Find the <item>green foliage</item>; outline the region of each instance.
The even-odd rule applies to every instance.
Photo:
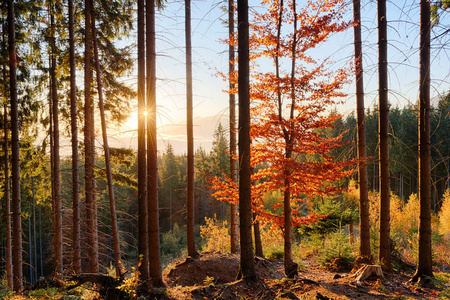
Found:
[[[324,204],[320,204],[312,210],[313,212],[324,216],[318,222],[307,225],[301,226],[299,230],[301,234],[307,234],[316,233],[322,235],[322,236],[332,232],[334,232],[347,225],[357,220],[358,216],[357,210],[347,207],[341,202],[331,200],[327,200]]]
[[[267,257],[268,259],[277,260],[282,260],[284,257],[284,250],[278,249],[276,249],[269,252],[268,251]]]
[[[318,256],[319,254],[320,249],[323,249],[324,245],[324,238],[323,236],[316,233],[312,233],[312,234],[303,239],[302,244],[303,248],[305,249],[304,254],[305,257],[312,256]]]
[[[60,292],[58,289],[48,287],[50,288],[33,290],[29,292],[29,295],[31,299],[54,299],[58,294],[59,296]]]
[[[449,273],[441,272],[435,272],[434,274],[435,278],[441,282],[443,284],[449,284],[450,282],[450,275]]]
[[[352,268],[356,258],[352,247],[348,241],[348,236],[341,231],[331,233],[326,237],[324,243],[324,247],[320,251],[320,255],[319,262],[323,265],[329,269],[338,271],[339,270],[349,270]]]
[[[218,176],[222,173],[229,177],[230,168],[229,159],[230,158],[229,153],[229,143],[227,138],[227,134],[225,129],[220,122],[213,134],[211,157],[213,165],[213,174]]]
[[[186,228],[180,228],[177,223],[175,223],[172,230],[162,234],[160,247],[161,251],[161,255],[163,263],[163,265],[167,265],[170,261],[181,256],[186,250]]]

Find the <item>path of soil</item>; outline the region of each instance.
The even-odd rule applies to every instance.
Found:
[[[259,279],[255,282],[235,281],[239,268],[239,255],[216,253],[203,253],[199,260],[187,260],[167,269],[162,274],[167,285],[166,294],[161,298],[176,299],[439,299],[442,291],[431,289],[419,288],[408,283],[409,276],[402,274],[385,274],[387,280],[370,279],[359,284],[345,273],[338,273],[327,270],[311,260],[304,260],[297,278],[290,280],[284,279],[283,263],[279,261],[268,260],[263,258],[256,258],[255,264]]]

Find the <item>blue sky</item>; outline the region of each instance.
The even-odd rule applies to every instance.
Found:
[[[212,134],[220,120],[226,127],[228,118],[228,95],[222,92],[228,85],[216,76],[217,71],[226,71],[228,67],[227,46],[218,41],[227,37],[228,30],[221,20],[227,17],[221,8],[227,2],[215,0],[192,0],[192,23],[194,114],[194,124],[195,148],[202,147],[209,151],[211,146]],[[184,16],[184,1],[168,1],[164,10],[158,13],[156,26],[157,34],[157,91],[159,150],[164,151],[166,143],[170,141],[178,153],[185,153],[185,120],[186,116],[185,93]],[[418,96],[419,60],[418,56],[419,36],[419,0],[399,1],[388,1],[387,7],[388,19],[388,46],[390,102],[393,106],[402,106],[406,104],[415,103]],[[363,46],[366,99],[366,107],[373,107],[377,102],[378,77],[377,72],[377,34],[376,1],[362,1]],[[432,41],[432,97],[436,97],[440,94],[450,90],[450,70],[449,45],[450,33]],[[313,51],[317,57],[331,57],[337,67],[353,62],[353,28],[336,35],[325,44]],[[135,139],[135,119],[131,118],[129,122],[122,128],[116,143],[126,146],[134,147]],[[345,115],[354,110],[354,83],[344,89],[348,94],[346,102],[335,108]],[[449,28],[450,14],[445,12],[440,19],[440,24],[433,29],[432,39]],[[258,9],[260,1],[249,1],[250,7]],[[351,5],[347,16],[352,17]]]

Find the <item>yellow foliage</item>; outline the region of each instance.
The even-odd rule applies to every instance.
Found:
[[[275,227],[270,223],[266,223],[260,225],[261,238],[263,251],[266,256],[270,253],[284,249],[284,239],[282,231],[279,227]]]
[[[403,203],[400,198],[396,195],[391,193],[390,198],[390,208],[391,228],[391,232],[394,233],[396,232],[403,231],[404,227],[404,220],[402,210]]]
[[[369,191],[368,195],[369,201],[369,216],[370,220],[371,230],[376,231],[378,231],[379,227],[379,193],[375,191]]]
[[[408,226],[408,229],[414,228],[418,228],[419,226],[420,206],[420,202],[417,196],[417,194],[411,194],[408,200],[403,209],[403,213],[404,221],[405,225]]]
[[[440,223],[439,229],[439,233],[445,235],[447,239],[448,237],[450,240],[450,190],[446,190],[446,191],[443,196],[441,209],[439,213],[439,225]]]
[[[231,248],[230,245],[230,239],[228,225],[226,220],[222,224],[216,220],[216,216],[212,218],[205,217],[206,225],[200,226],[200,233],[202,238],[206,241],[202,248],[202,251],[207,252],[214,252],[229,253]]]

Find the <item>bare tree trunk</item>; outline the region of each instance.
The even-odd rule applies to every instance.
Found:
[[[356,87],[357,137],[358,157],[359,161],[358,165],[359,177],[359,200],[360,207],[359,211],[360,219],[360,243],[359,256],[364,259],[371,259],[370,236],[369,210],[368,189],[367,165],[366,158],[366,145],[365,122],[364,90],[363,75],[362,47],[361,32],[360,0],[353,0],[353,14],[355,23],[354,30],[355,67],[356,71]]]
[[[78,133],[77,110],[76,87],[76,76],[74,30],[74,13],[73,0],[68,0],[69,35],[70,57],[70,104],[72,148],[72,215],[73,221],[72,238],[73,258],[74,272],[79,275],[82,271],[81,266],[80,226],[79,182],[78,151]]]
[[[9,132],[8,128],[7,107],[4,103],[4,145],[5,173],[5,190],[4,194],[5,202],[5,215],[6,229],[5,227],[6,235],[6,270],[7,288],[11,291],[13,288],[13,276],[12,253],[12,249],[11,226],[11,209],[10,190],[9,151],[8,138]]]
[[[238,71],[239,101],[239,134],[238,138],[239,158],[239,201],[240,241],[241,257],[240,268],[240,272],[243,278],[252,280],[257,278],[255,270],[254,261],[252,237],[252,210],[251,187],[250,142],[251,144],[250,134],[250,109],[249,60],[249,31],[248,8],[248,0],[238,0],[238,58],[239,62]]]
[[[165,286],[162,277],[160,250],[159,229],[158,185],[157,147],[156,100],[156,55],[155,16],[155,0],[147,0],[146,5],[146,21],[147,35],[146,39],[147,47],[147,105],[148,117],[147,132],[148,136],[147,145],[147,161],[148,168],[147,173],[148,201],[148,217],[149,261],[149,273],[151,285],[155,287],[161,287]]]
[[[32,215],[28,215],[28,257],[29,277],[29,282],[31,285],[34,284],[33,271],[33,259],[32,255],[33,251],[32,234]],[[28,202],[28,211],[31,211],[31,204],[29,199]]]
[[[260,257],[264,257],[262,245],[261,235],[260,228],[260,224],[259,220],[256,219],[256,213],[253,213],[253,225],[255,244],[255,255]]]
[[[147,176],[146,157],[145,134],[145,117],[144,112],[146,112],[145,103],[145,0],[138,0],[138,86],[138,241],[138,248],[140,264],[139,269],[140,274],[138,279],[142,282],[145,281],[149,277],[148,248],[147,238],[148,234],[147,203]]]
[[[92,14],[92,23],[91,21],[94,51],[95,67],[96,71],[97,87],[99,102],[99,107],[101,120],[104,154],[109,198],[110,214],[112,229],[116,275],[117,280],[121,278],[121,260],[119,232],[117,220],[116,203],[115,205],[114,189],[111,168],[109,147],[108,144],[106,122],[102,87],[101,76],[96,31],[95,18]]]
[[[51,51],[51,64],[50,68],[51,86],[51,90],[53,126],[52,135],[53,133],[53,144],[52,148],[53,156],[53,171],[54,177],[52,181],[54,194],[53,197],[53,216],[54,228],[53,237],[55,272],[55,277],[62,281],[63,276],[63,253],[62,230],[61,192],[60,181],[60,159],[59,148],[60,144],[59,131],[59,104],[57,92],[56,67],[56,42],[54,18],[53,5],[53,1],[49,1],[51,25],[50,31],[51,33],[50,45]]]
[[[36,208],[35,189],[35,185],[34,176],[31,177],[32,183],[32,209],[33,237],[33,260],[32,262],[33,266],[33,270],[32,270],[35,281],[36,283],[38,279],[37,276],[37,249],[36,228]]]
[[[389,117],[388,94],[387,52],[387,30],[386,7],[386,0],[378,0],[378,30],[379,66],[379,131],[380,147],[379,151],[380,179],[380,232],[379,259],[384,268],[391,269],[390,248],[390,185],[389,162]]]
[[[90,272],[95,273],[99,273],[98,260],[98,244],[97,221],[97,212],[95,192],[94,161],[95,152],[94,135],[94,102],[91,93],[91,82],[92,78],[91,65],[92,45],[91,22],[91,10],[93,6],[92,0],[85,0],[85,109],[85,128],[84,132],[85,154],[85,172],[86,214],[88,249]]]
[[[426,0],[420,0],[420,82],[419,105],[419,188],[420,210],[419,238],[418,261],[417,269],[411,281],[426,281],[433,277],[432,266],[432,259],[431,236],[432,231],[431,224],[431,170],[430,162],[431,158],[430,143],[430,39],[431,29],[430,2]]]
[[[187,236],[188,256],[189,256],[195,259],[199,257],[199,253],[197,252],[195,244],[194,225],[194,149],[193,126],[193,116],[192,73],[191,25],[191,0],[185,0],[185,31],[186,53],[186,73],[187,89],[186,93],[187,101],[187,173]]]
[[[43,263],[43,254],[42,235],[42,214],[41,209],[42,211],[42,206],[43,205],[39,204],[39,243],[39,247],[40,259],[39,263],[40,267],[40,277],[44,277],[44,275],[43,268],[44,270]]]
[[[21,213],[20,178],[20,167],[19,163],[20,159],[19,152],[19,135],[18,112],[17,85],[17,77],[16,73],[17,67],[17,56],[15,42],[15,30],[14,7],[14,0],[8,0],[8,34],[9,56],[10,78],[11,131],[12,145],[12,152],[11,156],[12,160],[12,207],[13,237],[13,281],[14,291],[19,292],[23,289],[22,253],[22,236]]]
[[[285,273],[287,277],[292,278],[297,274],[297,264],[293,262],[292,253],[292,218],[291,220],[292,215],[290,203],[290,184],[289,171],[285,171],[284,186],[285,190],[284,191],[284,199],[283,204],[284,212],[284,261]],[[291,154],[285,154],[288,156]]]
[[[235,108],[236,104],[234,91],[229,94],[229,109],[230,143],[230,177],[234,182],[237,180],[236,175],[236,161],[235,157],[236,153],[236,121]],[[235,72],[235,47],[231,42],[234,37],[234,29],[235,25],[234,12],[234,0],[229,0],[228,6],[229,22],[229,37],[230,41],[229,46],[229,72],[230,76]],[[230,237],[231,253],[238,253],[238,218],[237,205],[231,202],[230,207]],[[229,86],[230,91],[235,90],[235,84],[230,77]]]

